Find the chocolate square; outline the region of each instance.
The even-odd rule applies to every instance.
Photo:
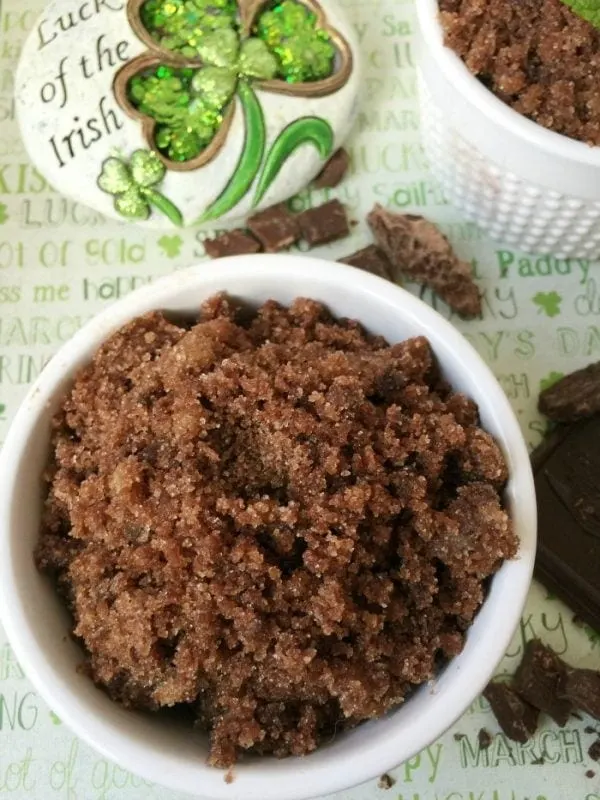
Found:
[[[300,229],[297,219],[289,210],[285,204],[281,203],[256,214],[247,220],[248,227],[251,232],[262,245],[265,252],[277,252],[283,249],[291,247],[300,237]]]
[[[594,417],[574,424],[557,428],[533,454],[532,459],[535,475],[538,511],[538,531],[539,541],[536,562],[536,575],[544,585],[568,604],[583,621],[600,632],[600,582],[598,578],[600,567],[600,417]]]

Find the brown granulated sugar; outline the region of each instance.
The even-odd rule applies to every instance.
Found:
[[[600,145],[600,31],[574,13],[560,0],[439,0],[448,45],[458,53],[473,73],[497,96],[520,113],[551,130],[596,146]]]
[[[192,710],[211,738],[210,763],[229,767],[243,750],[279,756],[307,754],[339,730],[380,715],[402,702],[411,688],[431,678],[445,661],[462,650],[464,634],[484,598],[486,579],[516,552],[517,542],[500,495],[507,476],[504,460],[494,440],[478,426],[477,406],[442,382],[427,339],[416,338],[390,346],[351,321],[335,321],[317,301],[298,299],[287,309],[270,300],[254,313],[237,309],[224,295],[205,303],[199,322],[179,325],[154,312],[135,320],[111,337],[78,376],[54,421],[44,521],[37,553],[38,566],[53,575],[74,617],[74,634],[85,648],[88,670],[95,682],[126,707],[152,709],[180,704]]]

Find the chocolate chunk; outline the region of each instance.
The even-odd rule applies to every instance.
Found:
[[[212,258],[218,258],[228,256],[250,254],[260,252],[261,246],[255,238],[242,229],[234,229],[234,230],[226,232],[213,239],[207,239],[204,243],[207,254]]]
[[[293,245],[300,237],[300,229],[296,217],[289,210],[285,204],[283,203],[271,207],[250,217],[247,221],[247,225],[250,231],[262,245],[265,252],[277,252]]]
[[[318,189],[331,188],[337,187],[343,179],[348,169],[350,161],[348,153],[344,148],[339,148],[333,155],[325,165],[321,172],[317,176],[313,182],[314,187]]]
[[[378,782],[378,788],[385,790],[389,790],[395,785],[396,781],[393,777],[386,773],[384,773],[380,778]]]
[[[586,777],[589,778],[589,779],[594,778],[596,773],[592,770],[587,770],[585,774]]]
[[[567,668],[559,686],[560,695],[575,708],[583,711],[596,719],[600,719],[600,672],[589,669],[583,669]]]
[[[377,203],[367,218],[377,244],[386,253],[394,268],[394,279],[401,275],[430,287],[451,307],[465,318],[474,317],[481,313],[481,299],[478,288],[472,278],[470,265],[456,257],[447,238],[430,222],[420,216],[391,213]]]
[[[340,262],[356,267],[386,279],[393,280],[392,275],[392,265],[384,252],[375,245],[370,245],[365,248],[355,253],[340,260]]]
[[[600,361],[568,375],[541,392],[538,403],[539,410],[551,419],[560,422],[572,422],[600,412]]]
[[[485,749],[489,748],[493,740],[492,736],[486,729],[482,728],[478,734],[478,739],[479,745],[481,749]]]
[[[588,750],[588,755],[592,760],[596,761],[600,761],[600,737],[591,744]]]
[[[309,209],[299,214],[297,218],[303,237],[311,248],[345,237],[350,233],[350,229],[345,209],[339,200],[335,199],[318,207]]]
[[[523,699],[536,708],[552,717],[558,725],[565,726],[572,710],[572,704],[567,700],[560,697],[561,687],[566,674],[567,666],[553,651],[546,647],[538,640],[531,640],[526,647],[524,655],[515,675],[514,688]]]
[[[534,734],[537,728],[539,712],[516,693],[511,687],[504,683],[492,682],[486,688],[483,694],[490,704],[492,710],[502,730],[510,739],[522,743],[527,742]]]
[[[570,606],[577,615],[593,628],[600,631],[600,584],[598,580],[598,566],[600,562],[600,498],[598,492],[600,477],[600,417],[593,417],[568,426],[561,426],[554,431],[533,454],[538,511],[538,548],[536,560],[536,575],[546,587]]]

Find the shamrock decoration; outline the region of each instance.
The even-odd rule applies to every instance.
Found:
[[[281,132],[266,155],[266,129],[264,115],[254,88],[305,97],[330,95],[346,84],[352,69],[352,56],[348,44],[339,33],[328,26],[315,0],[129,0],[128,15],[134,30],[150,49],[127,64],[116,77],[115,89],[118,100],[130,116],[141,121],[146,140],[165,165],[172,170],[194,170],[210,162],[225,143],[238,103],[244,115],[245,135],[241,156],[231,180],[201,219],[216,219],[231,209],[246,195],[259,175],[253,202],[257,206],[290,155],[304,143],[311,143],[325,160],[334,149],[334,134],[328,122],[318,117],[302,117]]]
[[[98,181],[99,188],[105,192],[114,196],[114,208],[123,216],[129,219],[146,220],[150,215],[152,205],[168,217],[176,225],[181,226],[183,221],[181,213],[176,206],[155,188],[164,178],[167,168],[155,153],[147,150],[137,150],[132,155],[128,164],[120,157],[110,157],[104,161]]]
[[[174,258],[179,256],[181,251],[181,247],[183,244],[183,240],[179,235],[171,236],[163,235],[158,241],[158,245],[166,256],[170,258]]]
[[[532,302],[538,306],[538,313],[544,313],[551,318],[561,314],[560,308],[563,297],[555,291],[551,292],[539,292],[532,298]]]

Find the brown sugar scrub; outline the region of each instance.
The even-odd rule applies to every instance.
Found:
[[[401,703],[412,688],[432,678],[443,664],[462,650],[465,634],[484,598],[488,577],[517,552],[517,539],[501,498],[508,471],[496,442],[479,426],[477,406],[442,381],[427,339],[421,337],[390,345],[348,320],[335,320],[318,302],[299,298],[287,309],[270,300],[254,313],[236,308],[225,295],[204,303],[199,322],[180,326],[156,311],[134,320],[112,336],[78,375],[54,420],[50,461],[47,467],[45,512],[36,557],[39,568],[52,575],[72,614],[74,635],[84,646],[89,674],[112,698],[130,708],[150,709],[184,705],[210,734],[210,764],[229,767],[243,751],[280,756],[307,754],[340,730],[378,716]]]
[[[439,0],[442,23],[445,29],[447,45],[456,51],[470,69],[491,91],[521,114],[554,131],[595,146],[600,146],[600,30],[576,14],[560,0]]]

